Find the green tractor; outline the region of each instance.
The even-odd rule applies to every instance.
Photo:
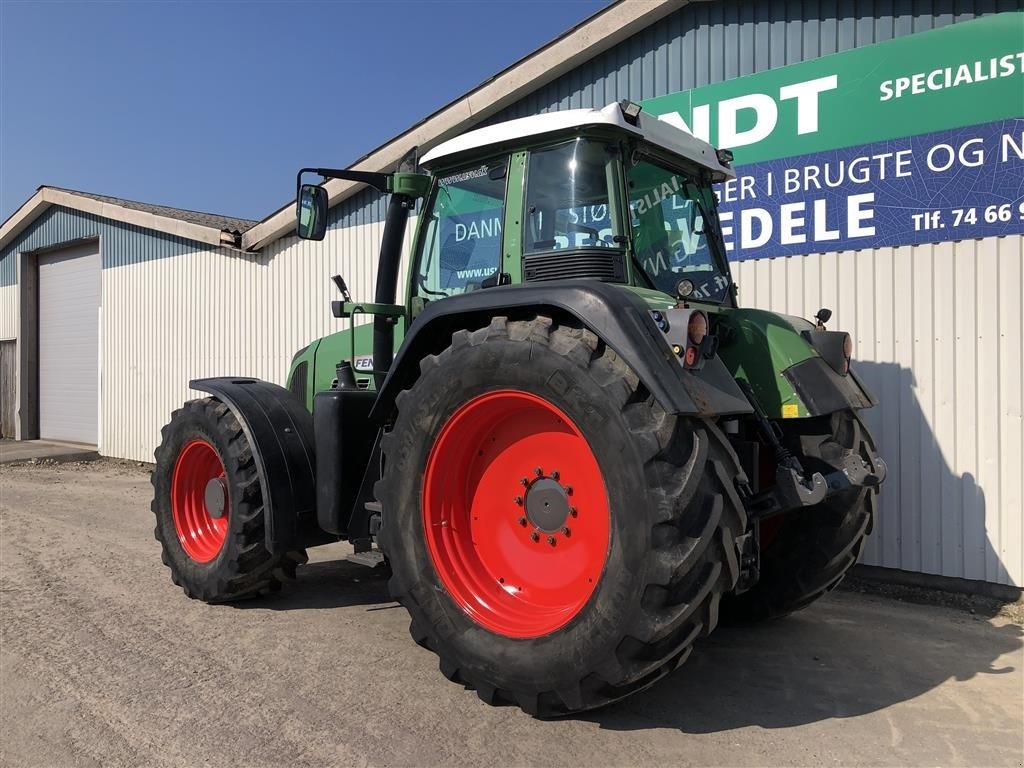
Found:
[[[552,716],[600,707],[651,685],[680,665],[721,619],[742,622],[778,617],[803,608],[836,586],[859,557],[886,470],[857,412],[876,403],[852,369],[850,336],[825,329],[826,309],[812,321],[738,307],[711,185],[733,177],[731,156],[623,102],[601,109],[558,112],[484,127],[446,142],[390,174],[303,168],[297,182],[298,236],[316,240],[325,237],[328,203],[325,187],[302,183],[303,172],[362,182],[390,194],[373,303],[353,302],[341,277],[333,315],[351,320],[351,328],[315,341],[294,356],[286,388],[250,378],[201,379],[189,384],[211,397],[186,403],[164,428],[154,471],[156,533],[173,580],[191,597],[217,603],[272,592],[293,575],[309,547],[347,539],[357,562],[389,569],[391,594],[410,612],[412,638],[438,655],[442,672],[491,703],[513,703],[533,715]],[[403,302],[395,303],[406,222],[420,206]]]

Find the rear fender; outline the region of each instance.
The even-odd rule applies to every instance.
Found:
[[[277,554],[333,541],[337,538],[322,531],[317,525],[316,502],[314,433],[312,416],[298,397],[280,386],[256,379],[224,377],[192,380],[189,387],[211,394],[230,408],[238,420],[251,446],[262,490],[267,548],[272,553]]]
[[[450,344],[452,333],[461,329],[472,330],[486,326],[493,316],[506,316],[512,319],[527,319],[542,314],[561,320],[572,319],[593,332],[628,364],[666,412],[681,415],[716,416],[751,413],[753,409],[719,359],[709,359],[700,371],[685,370],[651,317],[649,306],[634,292],[625,288],[593,280],[573,280],[539,284],[516,285],[488,288],[430,303],[411,326],[385,381],[370,416],[379,423],[391,413],[398,393],[410,387],[419,375],[419,360],[430,354],[437,354]]]

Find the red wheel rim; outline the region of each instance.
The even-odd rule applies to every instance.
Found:
[[[475,622],[494,632],[514,638],[538,637],[559,629],[577,615],[593,594],[605,566],[610,538],[610,513],[602,473],[583,434],[561,410],[539,396],[515,390],[502,390],[481,395],[464,404],[444,425],[431,451],[424,476],[422,508],[426,542],[435,569],[449,594]]]
[[[174,523],[179,540],[186,554],[197,562],[205,563],[214,559],[222,547],[227,534],[230,506],[227,495],[224,466],[212,445],[201,439],[194,439],[185,445],[178,456],[173,473],[171,488],[171,504]],[[207,491],[222,494],[222,509],[209,510],[207,504]]]

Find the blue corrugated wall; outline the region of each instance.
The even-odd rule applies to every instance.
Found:
[[[103,268],[114,267],[179,255],[203,249],[219,252],[209,245],[119,222],[61,206],[52,206],[0,252],[0,286],[15,284],[16,278],[16,254],[80,239],[97,236],[102,237],[101,254]]]
[[[1021,9],[1019,0],[781,0],[725,0],[721,2],[694,2],[559,78],[482,123],[488,124],[558,109],[600,107],[624,98],[637,101],[711,84],[975,18],[987,14]],[[367,189],[334,208],[333,224],[344,227],[384,219],[385,196]]]
[[[732,79],[971,19],[989,13],[1020,8],[1017,0],[864,0],[847,2],[804,0],[757,2],[731,0],[693,3],[561,77],[487,121],[494,122],[559,109],[598,107],[625,98],[637,101]]]

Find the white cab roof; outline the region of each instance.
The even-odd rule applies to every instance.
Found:
[[[600,109],[581,109],[558,111],[504,122],[470,131],[440,144],[429,151],[419,161],[428,168],[439,160],[468,152],[483,147],[590,126],[612,126],[643,138],[652,144],[711,169],[717,181],[735,177],[735,171],[719,162],[715,148],[698,138],[645,112],[640,112],[637,126],[627,123],[617,102]]]

